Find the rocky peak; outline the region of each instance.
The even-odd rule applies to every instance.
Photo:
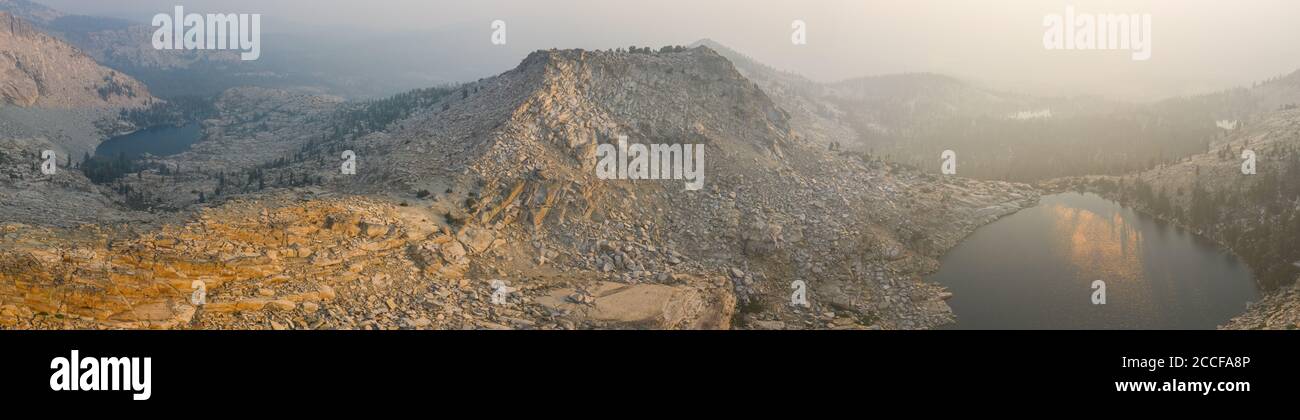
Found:
[[[6,12],[0,12],[0,103],[25,107],[70,108],[134,107],[146,105],[154,100],[143,84],[128,76],[100,65],[76,48],[59,39],[41,32],[24,20]]]
[[[594,145],[613,141],[619,135],[626,135],[632,143],[706,143],[728,154],[742,153],[747,158],[777,158],[789,136],[789,116],[753,83],[740,74],[729,60],[707,47],[697,47],[679,52],[634,53],[609,51],[553,50],[533,52],[515,71],[535,77],[536,89],[517,109],[513,119],[517,123],[540,128],[543,136],[563,141],[557,145],[574,150],[571,156],[582,161],[593,161]]]
[[[409,114],[352,130],[330,130],[330,101],[260,89],[230,91],[224,98],[244,106],[219,106],[207,141],[167,162],[186,171],[144,173],[124,180],[136,190],[193,203],[193,191],[214,192],[213,167],[246,170],[252,156],[199,162],[208,150],[282,158],[279,165],[261,165],[268,189],[246,187],[236,196],[208,194],[198,214],[180,213],[157,224],[80,229],[0,224],[0,327],[33,328],[791,328],[926,328],[952,321],[940,287],[923,283],[919,275],[935,265],[934,256],[983,223],[1032,203],[1037,195],[1026,186],[938,178],[792,140],[790,115],[711,47],[664,53],[563,50],[533,52],[514,70],[436,94],[414,92]],[[681,180],[596,180],[594,149],[620,136],[633,143],[702,144],[706,151],[704,188],[688,191]],[[812,304],[806,308],[788,304],[792,279],[806,280]],[[344,149],[357,153],[357,174],[340,175],[337,158]],[[206,288],[206,303],[194,303],[195,284]],[[273,149],[272,142],[289,142],[297,148]],[[514,289],[498,303],[492,296]],[[379,112],[395,102],[380,102]]]
[[[26,38],[31,38],[40,34],[33,29],[31,25],[19,18],[6,12],[0,12],[0,32],[12,36]]]
[[[38,3],[26,0],[0,0],[0,13],[8,13],[28,22],[33,22],[39,25],[44,25],[52,21],[64,16],[64,14],[56,10]]]
[[[466,174],[467,169],[488,184],[545,172],[551,179],[594,180],[595,155],[598,144],[616,142],[619,135],[626,135],[630,143],[657,144],[705,144],[710,165],[724,159],[752,165],[756,161],[778,166],[791,137],[789,115],[752,82],[742,76],[727,59],[709,48],[702,47],[674,52],[636,53],[571,49],[537,51],[527,56],[517,67],[503,74],[470,83],[437,103],[359,141],[370,155],[383,155],[402,170],[390,175],[400,182],[380,184],[389,187],[424,189],[429,179]]]

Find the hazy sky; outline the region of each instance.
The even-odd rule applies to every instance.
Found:
[[[473,33],[465,39],[482,39],[483,47],[489,49],[490,21],[499,19],[507,21],[509,46],[520,51],[553,47],[590,49],[634,45],[686,44],[702,38],[712,38],[771,65],[825,81],[898,72],[938,72],[1025,92],[1060,94],[1094,94],[1123,99],[1147,99],[1217,90],[1300,70],[1300,0],[1027,1],[1007,0],[855,0],[455,0],[36,0],[67,12],[111,16],[144,21],[179,4],[194,12],[263,13],[265,32],[302,32],[314,26],[333,31],[427,32],[449,28]],[[1152,54],[1148,61],[1133,61],[1127,51],[1047,51],[1043,45],[1045,14],[1064,14],[1069,4],[1080,14],[1151,14]],[[791,21],[798,19],[807,23],[807,45],[791,45]]]

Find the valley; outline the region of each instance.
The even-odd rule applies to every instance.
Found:
[[[125,41],[148,26],[60,14],[17,0],[0,0],[0,212],[0,329],[872,329],[999,328],[1295,328],[1300,325],[1300,300],[1294,287],[1299,190],[1286,180],[1296,179],[1298,72],[1240,89],[1149,103],[1123,103],[1088,97],[1041,97],[1000,91],[954,77],[929,73],[878,75],[827,83],[775,69],[706,38],[687,47],[536,50],[503,72],[381,96],[341,94],[336,72],[300,78],[250,70],[233,51],[158,50]],[[1088,313],[1086,278],[1113,278],[1113,316]],[[1242,179],[1237,158],[1247,148],[1260,155],[1259,175]],[[291,84],[209,77],[211,73],[272,75]],[[940,174],[938,157],[955,149],[956,176]],[[45,149],[58,155],[53,174],[40,171]],[[1168,261],[1226,259],[1181,269]],[[1028,271],[994,271],[1023,262]]]
[[[216,101],[217,115],[204,122],[205,140],[178,155],[141,159],[138,171],[97,187],[112,200],[88,219],[50,221],[56,214],[9,217],[2,236],[4,325],[25,328],[928,328],[952,321],[942,288],[921,281],[920,274],[935,268],[935,258],[975,227],[1033,203],[1038,195],[1027,185],[938,177],[796,141],[787,116],[711,49],[697,48],[679,52],[648,54],[571,50],[537,51],[510,72],[465,86],[453,94],[431,91],[419,107],[383,126],[339,131],[330,115],[356,110],[329,96],[257,88],[229,91]],[[683,192],[678,181],[599,180],[594,170],[596,148],[621,134],[638,143],[699,141],[709,151],[703,190]],[[795,279],[810,283],[810,307],[789,305],[789,287]],[[343,150],[357,151],[357,176],[340,175],[337,156]],[[490,304],[495,279],[514,289],[501,305]],[[34,177],[31,188],[67,189],[53,178]],[[208,295],[204,306],[190,303],[197,280]],[[90,185],[75,171],[61,171],[73,184]],[[113,217],[140,222],[108,225]]]

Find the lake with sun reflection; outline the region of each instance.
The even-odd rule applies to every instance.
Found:
[[[941,269],[926,279],[947,286],[954,295],[949,301],[959,321],[951,328],[964,329],[1212,329],[1244,311],[1248,302],[1256,300],[1258,291],[1248,266],[1210,241],[1188,231],[1138,213],[1093,194],[1065,193],[1043,197],[1038,206],[1018,212],[981,228],[941,258]],[[1096,280],[1106,281],[1106,304],[1093,305],[1091,284]]]

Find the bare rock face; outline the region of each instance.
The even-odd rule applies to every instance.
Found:
[[[514,70],[464,86],[458,94],[440,97],[400,120],[337,137],[327,124],[336,102],[251,88],[228,92],[231,103],[209,122],[213,138],[166,162],[186,169],[183,175],[149,172],[123,181],[142,191],[211,191],[216,182],[194,167],[236,172],[282,158],[266,168],[267,189],[246,187],[237,197],[208,195],[198,215],[180,214],[161,227],[91,230],[6,225],[0,243],[0,326],[23,328],[491,328],[544,329],[607,328],[699,329],[710,328],[930,328],[953,320],[942,288],[921,281],[937,255],[984,222],[1032,204],[1038,194],[1026,185],[932,177],[905,168],[834,153],[796,140],[789,115],[717,53],[705,47],[658,53],[570,50],[536,51]],[[704,188],[687,192],[683,180],[602,180],[593,174],[595,148],[620,136],[641,144],[702,144],[706,152]],[[354,150],[360,158],[356,175],[340,176],[338,161],[341,150]],[[195,280],[207,285],[207,303],[190,302]],[[806,303],[792,302],[792,286],[806,287]]]
[[[390,206],[363,200],[319,201],[303,205],[269,206],[256,203],[234,203],[202,214],[194,221],[128,236],[117,230],[88,225],[77,228],[46,228],[10,223],[0,224],[0,304],[11,317],[0,319],[0,326],[31,328],[53,327],[94,328],[179,328],[194,321],[196,312],[218,318],[227,313],[262,311],[291,311],[307,301],[319,305],[336,297],[334,286],[364,279],[368,282],[378,274],[416,273],[413,259],[405,250],[415,239],[399,234],[405,229]],[[365,227],[379,224],[394,227],[380,234]],[[206,294],[201,304],[193,293],[201,287]],[[428,264],[445,264],[441,259]]]
[[[59,150],[59,146],[44,138],[6,138],[0,131],[0,225],[5,222],[73,227],[87,223],[107,225],[132,220],[131,211],[119,208],[79,171],[66,166],[65,154],[61,153],[57,163],[57,172],[52,175],[43,174],[40,169],[40,150]]]
[[[538,299],[539,303],[550,308],[570,313],[583,322],[596,323],[609,328],[689,329],[729,329],[735,310],[735,298],[727,287],[717,287],[726,280],[709,282],[693,278],[684,285],[637,284],[631,285],[612,282],[600,282],[589,286],[587,290],[568,288],[555,289],[548,295]]]
[[[579,325],[590,328],[729,329],[736,302],[724,278],[708,280],[693,276],[676,276],[672,284],[626,284],[570,278],[591,296],[578,302],[568,298],[580,292],[560,285],[511,283],[510,295],[498,299],[486,297],[498,292],[480,269],[493,259],[467,254],[460,240],[444,232],[422,232],[418,215],[405,214],[389,202],[356,198],[317,200],[305,203],[273,198],[266,201],[239,201],[203,212],[193,221],[125,235],[121,230],[90,225],[74,228],[45,228],[13,223],[0,224],[0,328],[503,328],[562,328]],[[387,226],[381,235],[367,226]],[[422,252],[432,246],[437,253]]]
[[[0,11],[4,11],[17,16],[30,22],[41,24],[45,24],[66,15],[58,10],[27,0],[0,0]]]
[[[1257,302],[1249,304],[1245,313],[1235,317],[1219,329],[1232,330],[1261,329],[1292,330],[1300,329],[1300,280],[1297,283],[1269,293]]]
[[[470,227],[460,233],[457,238],[462,244],[474,253],[481,253],[487,250],[491,245],[494,239],[493,234],[488,230]]]
[[[724,274],[737,305],[737,329],[781,323],[792,328],[927,328],[953,321],[941,287],[923,283],[920,276],[937,267],[936,257],[978,226],[1037,202],[1037,193],[1027,185],[934,177],[894,166],[826,152],[825,147],[796,139],[790,115],[712,49],[702,47],[676,52],[644,54],[601,51],[555,50],[534,52],[513,71],[473,84],[473,92],[445,102],[436,112],[418,115],[366,141],[394,162],[396,184],[420,185],[438,177],[458,177],[473,195],[465,223],[498,230],[498,238],[542,237],[541,249],[577,249],[587,255],[568,266],[613,284],[633,285],[614,293],[599,286],[588,286],[578,307],[554,304],[558,310],[580,313],[578,326],[669,328],[691,324],[662,313],[661,308],[695,307],[676,279],[683,273],[706,277]],[[621,134],[631,143],[705,144],[707,181],[703,191],[685,191],[679,180],[626,181],[594,179],[595,147],[612,142]],[[808,284],[810,308],[790,304],[791,283],[799,279]],[[585,245],[558,238],[591,238]]]
[[[78,49],[56,38],[35,30],[30,24],[8,13],[0,12],[0,103],[22,107],[71,108],[86,107],[134,107],[147,105],[154,100],[143,84],[128,76],[101,66]]]

